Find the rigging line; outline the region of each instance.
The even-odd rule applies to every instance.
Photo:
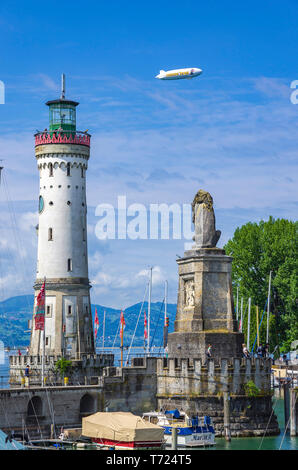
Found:
[[[147,282],[145,291],[144,296],[140,310],[137,322],[135,328],[130,345],[129,349],[127,354],[126,361],[125,365],[127,365],[132,345],[135,335],[138,325],[139,321],[142,311],[146,296],[149,284]]]
[[[265,436],[267,432],[268,427],[272,417],[275,410],[275,408],[278,402],[278,401],[276,398],[274,406],[272,408],[271,414],[269,418],[267,423],[266,428],[262,437],[262,439],[259,447],[258,450],[260,450]]]
[[[29,398],[29,404],[31,401],[31,405],[34,412],[35,417],[38,427],[41,438],[45,445],[45,439],[43,437],[42,431],[40,425],[35,408],[34,404],[32,400],[32,398],[36,395],[33,395],[33,393],[31,398],[30,395],[29,390],[27,390]]]
[[[258,336],[260,336],[260,330],[263,319],[265,313],[268,300],[268,298],[267,298],[263,312],[260,323],[258,329],[257,333],[255,337],[255,338],[251,352],[252,355],[255,345],[255,344],[257,340]]]
[[[163,299],[162,305],[161,305],[158,318],[157,322],[155,326],[155,329],[151,342],[150,350],[152,347],[153,341],[154,339],[158,324],[160,319],[160,315],[164,304],[165,299]]]
[[[16,242],[17,247],[23,266],[23,279],[30,279],[30,275],[29,277],[27,271],[25,264],[23,253],[19,239],[18,235],[19,231],[16,219],[15,214],[14,208],[12,200],[10,196],[8,185],[5,173],[3,173],[3,186],[5,191],[8,204],[10,219],[11,219],[12,227],[13,234]],[[28,308],[31,309],[31,305],[30,307],[29,302],[27,295],[26,298],[28,304]]]
[[[120,323],[121,325],[120,319],[119,321],[116,333],[114,339],[113,345],[112,347],[114,348],[115,343],[118,336],[118,334],[120,327]]]

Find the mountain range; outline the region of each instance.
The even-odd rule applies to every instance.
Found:
[[[32,319],[34,295],[23,295],[9,298],[0,302],[0,339],[4,344],[5,347],[21,347],[28,346],[30,341],[30,331],[28,327],[28,321]],[[91,307],[94,326],[95,308],[97,310],[99,321],[99,328],[97,336],[97,346],[102,346],[103,338],[103,334],[104,312],[105,312],[105,346],[120,346],[120,337],[119,333],[120,317],[121,310],[111,308],[96,304],[92,304]],[[144,302],[141,314],[140,311],[143,304],[137,303],[124,310],[125,327],[123,339],[124,346],[129,347],[134,336],[133,346],[144,346],[144,310],[146,313],[148,323],[148,303]],[[162,346],[163,342],[164,306],[162,302],[151,303],[150,327],[150,332],[151,344],[158,347]],[[174,322],[176,313],[176,304],[167,304],[167,315],[169,318],[169,332],[173,331]]]

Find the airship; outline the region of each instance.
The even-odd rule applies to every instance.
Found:
[[[186,79],[184,78],[190,79],[195,77],[201,74],[202,70],[198,68],[184,68],[180,69],[176,69],[167,71],[162,70],[161,69],[159,74],[154,77],[163,80],[167,80]]]

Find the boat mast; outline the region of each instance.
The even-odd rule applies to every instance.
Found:
[[[167,304],[168,286],[168,281],[165,281],[165,305],[164,322],[164,348],[168,347],[167,346],[168,331],[167,330],[168,326],[167,325]]]
[[[270,269],[269,280],[268,293],[267,310],[267,321],[266,338],[266,344],[269,344],[269,326],[270,308],[270,302],[271,284],[271,280],[272,272]]]
[[[241,297],[241,310],[240,325],[240,331],[242,334],[243,328],[243,297]]]
[[[249,298],[248,301],[248,317],[247,334],[247,348],[249,352],[250,338],[250,323],[251,307],[251,298]]]
[[[236,308],[236,319],[238,323],[238,309],[239,293],[239,286],[237,286],[237,293]]]
[[[106,311],[104,311],[103,327],[103,348],[104,350],[105,335],[105,319]]]
[[[151,308],[151,301],[152,283],[152,267],[150,267],[150,272],[149,289],[148,308],[148,334],[147,351],[148,356],[150,352],[150,326]]]

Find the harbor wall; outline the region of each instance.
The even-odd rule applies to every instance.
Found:
[[[37,387],[6,389],[0,389],[0,429],[6,432],[11,431],[22,434],[27,431],[31,439],[34,438],[45,438],[50,437],[51,431],[51,427],[54,423],[56,434],[59,434],[61,427],[81,427],[81,421],[84,416],[103,410],[104,404],[102,390],[100,386],[65,386],[61,387]]]
[[[204,361],[197,359],[169,358],[171,359],[157,359],[157,404],[158,408],[172,409],[177,408],[189,414],[208,415],[212,418],[217,436],[224,436],[224,392],[229,392],[230,428],[232,436],[254,436],[263,435],[266,431],[266,435],[279,435],[279,429],[276,416],[272,412],[272,398],[270,382],[271,370],[271,360],[236,358],[230,359],[220,358],[222,359]]]
[[[277,420],[272,408],[272,397],[270,383],[271,360],[258,359],[224,358],[205,361],[197,359],[141,357],[132,359],[130,366],[121,368],[112,366],[102,368],[101,374],[96,377],[97,385],[65,386],[29,387],[0,390],[0,427],[5,430],[22,429],[24,425],[33,430],[34,426],[37,432],[42,428],[45,435],[49,436],[51,424],[55,424],[56,428],[65,427],[81,427],[81,417],[99,411],[127,411],[139,415],[148,411],[177,408],[191,414],[208,415],[212,418],[217,436],[222,436],[224,432],[224,392],[228,392],[229,402],[231,436],[278,435],[279,431]],[[36,417],[30,404],[32,398],[35,402]]]

